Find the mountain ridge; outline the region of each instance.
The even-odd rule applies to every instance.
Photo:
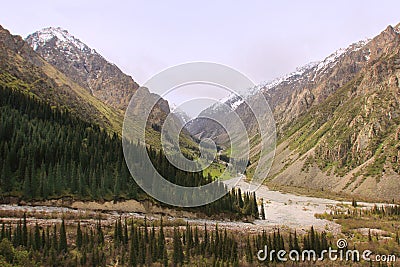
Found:
[[[399,49],[399,27],[389,26],[374,38],[355,43],[346,48],[336,51],[320,62],[308,65],[298,71],[261,86],[259,91],[267,100],[273,112],[277,125],[278,143],[276,159],[267,180],[271,183],[355,194],[387,200],[397,199],[399,173],[398,168],[399,151],[400,146],[397,142],[399,134],[396,107],[399,107],[398,91],[398,70],[400,66]],[[227,144],[227,135],[216,125],[204,123],[198,124],[197,133],[195,123],[190,132],[212,138],[221,145]],[[243,103],[235,109],[247,128],[251,142],[257,139],[257,125],[250,109]],[[259,147],[253,144],[250,153],[250,165],[247,170],[248,176],[251,176],[258,162]],[[367,113],[362,113],[362,109],[368,109]]]
[[[47,61],[69,77],[73,78],[80,86],[87,89],[94,96],[109,105],[120,110],[125,110],[132,96],[139,87],[132,77],[124,73],[114,64],[107,61],[104,57],[72,35],[68,31],[58,27],[48,27],[33,33],[27,36],[26,41],[31,47]]]
[[[348,59],[364,57],[363,66],[351,75],[342,81],[347,81],[327,96],[308,106],[308,110],[298,113],[298,117],[286,124],[286,131],[282,133],[281,143],[279,148],[284,157],[278,155],[277,162],[273,168],[269,177],[271,182],[280,184],[341,192],[387,200],[398,200],[399,180],[398,154],[399,146],[398,140],[399,124],[398,113],[399,103],[398,68],[397,63],[399,59],[400,41],[399,35],[392,26],[388,27],[364,46],[361,51],[350,55]],[[312,97],[316,95],[311,92]]]
[[[148,122],[146,128],[146,142],[157,148],[161,148],[160,139],[161,134],[159,130],[170,111],[168,101],[151,92],[146,88],[139,86],[130,75],[124,73],[114,64],[108,61],[101,55],[67,31],[59,27],[48,27],[31,34],[25,39],[29,46],[47,62],[61,73],[78,84],[79,87],[84,89],[87,92],[79,91],[82,94],[87,95],[87,99],[96,99],[107,107],[116,111],[118,115],[115,131],[122,135],[122,125],[125,112],[134,94],[141,99],[136,99],[135,103],[140,106],[157,98],[157,102],[149,115]],[[198,153],[193,148],[197,147],[194,141],[185,129],[182,132],[181,144],[190,148],[182,148],[185,153],[189,155]],[[174,123],[178,125],[184,123],[173,113]],[[137,110],[137,115],[141,112],[136,107],[131,110]],[[136,94],[137,90],[142,90],[142,94]]]
[[[38,98],[51,104],[67,110],[80,116],[93,123],[114,131],[120,131],[122,123],[122,113],[106,105],[92,96],[83,88],[55,68],[41,57],[18,35],[13,35],[7,30],[0,26],[0,67],[1,71],[0,76],[0,83],[16,90],[22,90],[27,94],[33,95]]]

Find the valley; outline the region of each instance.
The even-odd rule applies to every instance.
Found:
[[[150,89],[143,87],[96,51],[60,27],[48,27],[30,34],[24,39],[0,26],[0,225],[0,266],[303,266],[383,266],[361,261],[343,262],[313,261],[288,264],[276,257],[266,263],[257,259],[257,252],[267,244],[274,249],[314,250],[320,253],[329,247],[339,249],[337,240],[345,239],[348,244],[342,251],[353,248],[373,250],[374,255],[397,255],[397,259],[386,266],[398,266],[400,254],[400,181],[400,25],[387,27],[373,38],[360,41],[338,50],[320,61],[308,64],[291,73],[248,89],[245,99],[233,95],[223,100],[244,124],[248,140],[240,139],[238,147],[230,147],[228,133],[218,124],[197,117],[187,123],[187,114],[170,113],[172,104],[162,98],[155,105],[142,130],[131,125],[134,131],[143,131],[147,140],[126,140],[122,134],[124,115],[132,96],[139,96],[132,114],[141,118],[144,106],[159,97]],[[199,145],[204,138],[214,140],[218,152],[204,150],[212,162],[209,168],[194,172],[185,171],[170,162],[161,144],[161,128],[170,114],[174,125],[180,128],[179,149],[187,160],[198,159],[200,152]],[[166,204],[144,190],[145,186],[169,198],[189,202],[199,191],[181,195],[157,184],[157,172],[169,183],[185,187],[202,187],[216,181],[207,193],[214,194],[225,193],[221,199],[198,206]],[[267,100],[273,115],[264,113],[265,122],[274,126],[268,134],[273,142],[268,151],[263,151],[264,145],[257,120],[248,102],[261,98]],[[216,103],[204,110],[200,115],[212,115],[228,123],[232,118]],[[258,166],[262,166],[263,183],[256,190],[251,182]],[[244,174],[237,174],[229,160],[236,160],[245,166]],[[242,158],[242,144],[249,141],[249,160]],[[142,168],[147,157],[155,169]],[[269,160],[260,161],[262,152],[268,152]]]

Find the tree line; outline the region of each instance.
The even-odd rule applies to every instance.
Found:
[[[271,262],[269,258],[265,261],[258,261],[257,256],[257,251],[267,245],[270,250],[295,250],[300,253],[304,250],[314,249],[318,256],[325,249],[332,245],[325,232],[317,233],[312,226],[305,235],[298,235],[296,231],[283,233],[279,229],[269,233],[263,231],[257,234],[242,233],[213,226],[206,225],[202,226],[188,224],[179,226],[164,225],[163,219],[148,222],[146,218],[140,221],[127,218],[117,218],[113,224],[105,225],[99,220],[93,224],[62,220],[52,226],[33,223],[28,224],[25,214],[17,223],[3,223],[0,234],[0,265],[5,266],[12,264],[19,266],[32,266],[37,264],[48,266],[105,266],[117,263],[122,266],[181,266],[185,265],[230,266],[239,266],[245,264],[252,266],[267,265]],[[275,253],[272,262],[280,262]]]

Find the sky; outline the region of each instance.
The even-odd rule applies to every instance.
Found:
[[[171,66],[192,61],[209,61],[227,65],[245,74],[256,84],[273,79],[293,71],[298,67],[313,61],[321,60],[336,50],[359,40],[377,35],[390,24],[394,26],[400,22],[400,1],[246,1],[224,0],[180,1],[175,0],[161,1],[83,1],[79,0],[59,1],[19,1],[15,0],[3,2],[0,12],[0,24],[15,34],[25,37],[30,33],[45,27],[60,26],[101,54],[131,76],[141,85],[155,74]]]

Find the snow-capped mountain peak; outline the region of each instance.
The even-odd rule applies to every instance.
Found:
[[[66,30],[59,27],[48,27],[35,32],[27,36],[25,40],[33,49],[37,53],[50,64],[70,78],[76,83],[84,88],[93,95],[104,102],[116,108],[124,110],[127,106],[132,95],[139,86],[131,77],[125,74],[114,64],[106,60],[104,57],[74,36]]]
[[[55,38],[56,45],[64,49],[68,49],[74,48],[79,50],[85,52],[95,53],[95,50],[90,48],[72,35],[66,30],[59,27],[47,27],[28,36],[27,38],[31,39],[31,44],[32,48],[36,51],[38,47],[42,46],[51,41]]]

